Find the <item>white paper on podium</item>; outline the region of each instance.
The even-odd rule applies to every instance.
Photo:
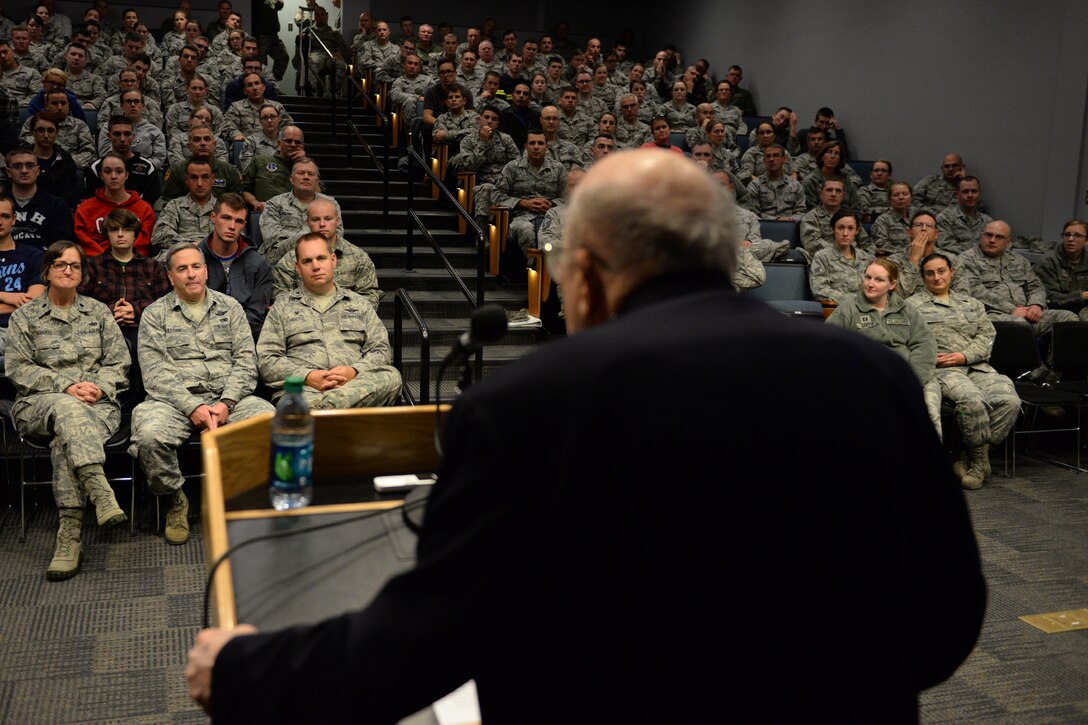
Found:
[[[474,680],[470,680],[453,692],[433,704],[434,713],[439,725],[478,725],[481,721],[476,686]]]

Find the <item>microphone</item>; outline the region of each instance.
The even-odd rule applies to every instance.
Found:
[[[443,365],[449,365],[467,360],[470,355],[478,351],[483,345],[493,343],[500,339],[507,329],[507,316],[504,308],[497,304],[491,303],[480,306],[472,314],[470,320],[470,329],[459,336],[444,359]]]

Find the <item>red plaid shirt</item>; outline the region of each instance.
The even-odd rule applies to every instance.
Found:
[[[89,258],[79,292],[104,303],[112,310],[121,297],[133,305],[135,314],[134,324],[138,325],[143,311],[151,303],[164,295],[172,289],[164,266],[156,260],[137,254],[126,264],[120,263],[108,249],[102,254]]]

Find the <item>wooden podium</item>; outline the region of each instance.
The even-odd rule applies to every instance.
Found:
[[[439,459],[434,446],[435,406],[315,411],[314,497],[310,507],[279,512],[271,508],[268,497],[272,413],[264,414],[202,434],[203,480],[203,530],[208,569],[232,546],[255,537],[286,532],[284,537],[253,544],[220,565],[213,579],[210,610],[213,625],[231,627],[244,620],[265,628],[304,623],[366,605],[388,577],[410,567],[414,561],[414,535],[399,523],[402,494],[378,494],[373,487],[373,476],[438,471]],[[302,531],[314,525],[348,520],[352,521],[319,534]],[[246,597],[256,603],[238,607]]]

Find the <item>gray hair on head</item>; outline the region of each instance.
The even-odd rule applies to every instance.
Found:
[[[197,245],[191,242],[178,242],[171,246],[167,251],[165,257],[165,265],[168,270],[172,270],[172,260],[173,256],[180,252],[187,250],[193,250],[198,252],[202,263],[206,262],[204,253]]]
[[[662,154],[661,158],[647,156],[642,166],[619,183],[590,185],[585,181],[574,194],[567,217],[569,231],[564,240],[570,248],[590,245],[615,272],[637,267],[646,268],[655,274],[695,271],[720,272],[732,278],[736,263],[736,241],[734,229],[734,204],[725,189],[711,180],[704,169],[682,158],[657,149],[623,152],[609,156],[606,160],[630,159],[632,154]]]

